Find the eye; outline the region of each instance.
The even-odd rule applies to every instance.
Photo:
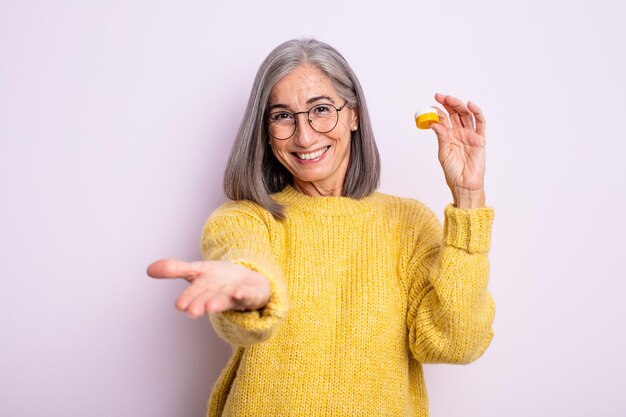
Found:
[[[287,123],[293,120],[293,116],[291,113],[287,112],[275,112],[270,114],[269,118],[270,122],[283,123]]]
[[[330,114],[332,111],[330,105],[325,104],[321,104],[316,106],[312,109],[312,113],[317,116],[322,116]]]

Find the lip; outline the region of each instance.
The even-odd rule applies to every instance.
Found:
[[[304,152],[291,152],[291,154],[298,163],[305,164],[309,164],[318,162],[323,159],[330,149],[332,145],[327,145],[310,151]],[[326,149],[322,154],[317,157],[313,159],[303,159],[299,158],[297,154],[311,154],[319,151],[325,149]]]

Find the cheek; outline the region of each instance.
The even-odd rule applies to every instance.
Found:
[[[353,123],[348,120],[340,120],[337,127],[339,131],[339,136],[343,139],[350,139],[352,135],[352,131]]]
[[[341,126],[333,136],[332,139],[337,142],[339,146],[343,146],[351,140],[351,130],[349,129],[345,126]]]
[[[275,158],[284,165],[284,163],[288,156],[288,152],[279,145],[278,146],[271,142],[270,143],[271,150]]]

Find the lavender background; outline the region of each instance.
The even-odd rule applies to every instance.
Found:
[[[438,91],[473,100],[483,108],[488,120],[487,202],[497,208],[493,241],[491,288],[497,302],[496,337],[484,357],[470,366],[428,365],[426,369],[432,416],[624,416],[623,382],[626,371],[624,319],[626,208],[625,133],[621,127],[626,111],[625,3],[618,1],[572,2],[530,0],[522,2],[473,1],[297,2],[120,1],[0,1],[0,416],[80,416],[187,417],[204,415],[206,399],[231,350],[216,337],[207,320],[189,320],[172,306],[185,283],[148,280],[144,271],[149,262],[162,257],[199,258],[199,234],[205,218],[222,202],[221,177],[234,134],[240,121],[256,68],[274,45],[293,37],[314,36],[337,47],[353,66],[365,89],[383,161],[382,191],[419,199],[440,213],[450,200],[436,155],[436,141],[432,132],[417,131],[412,121],[413,111],[434,103],[433,94]]]

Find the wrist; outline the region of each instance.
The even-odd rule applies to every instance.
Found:
[[[484,188],[474,190],[470,190],[466,189],[457,188],[452,191],[453,197],[453,205],[458,208],[465,209],[469,209],[480,208],[485,206],[486,197],[485,193]]]

